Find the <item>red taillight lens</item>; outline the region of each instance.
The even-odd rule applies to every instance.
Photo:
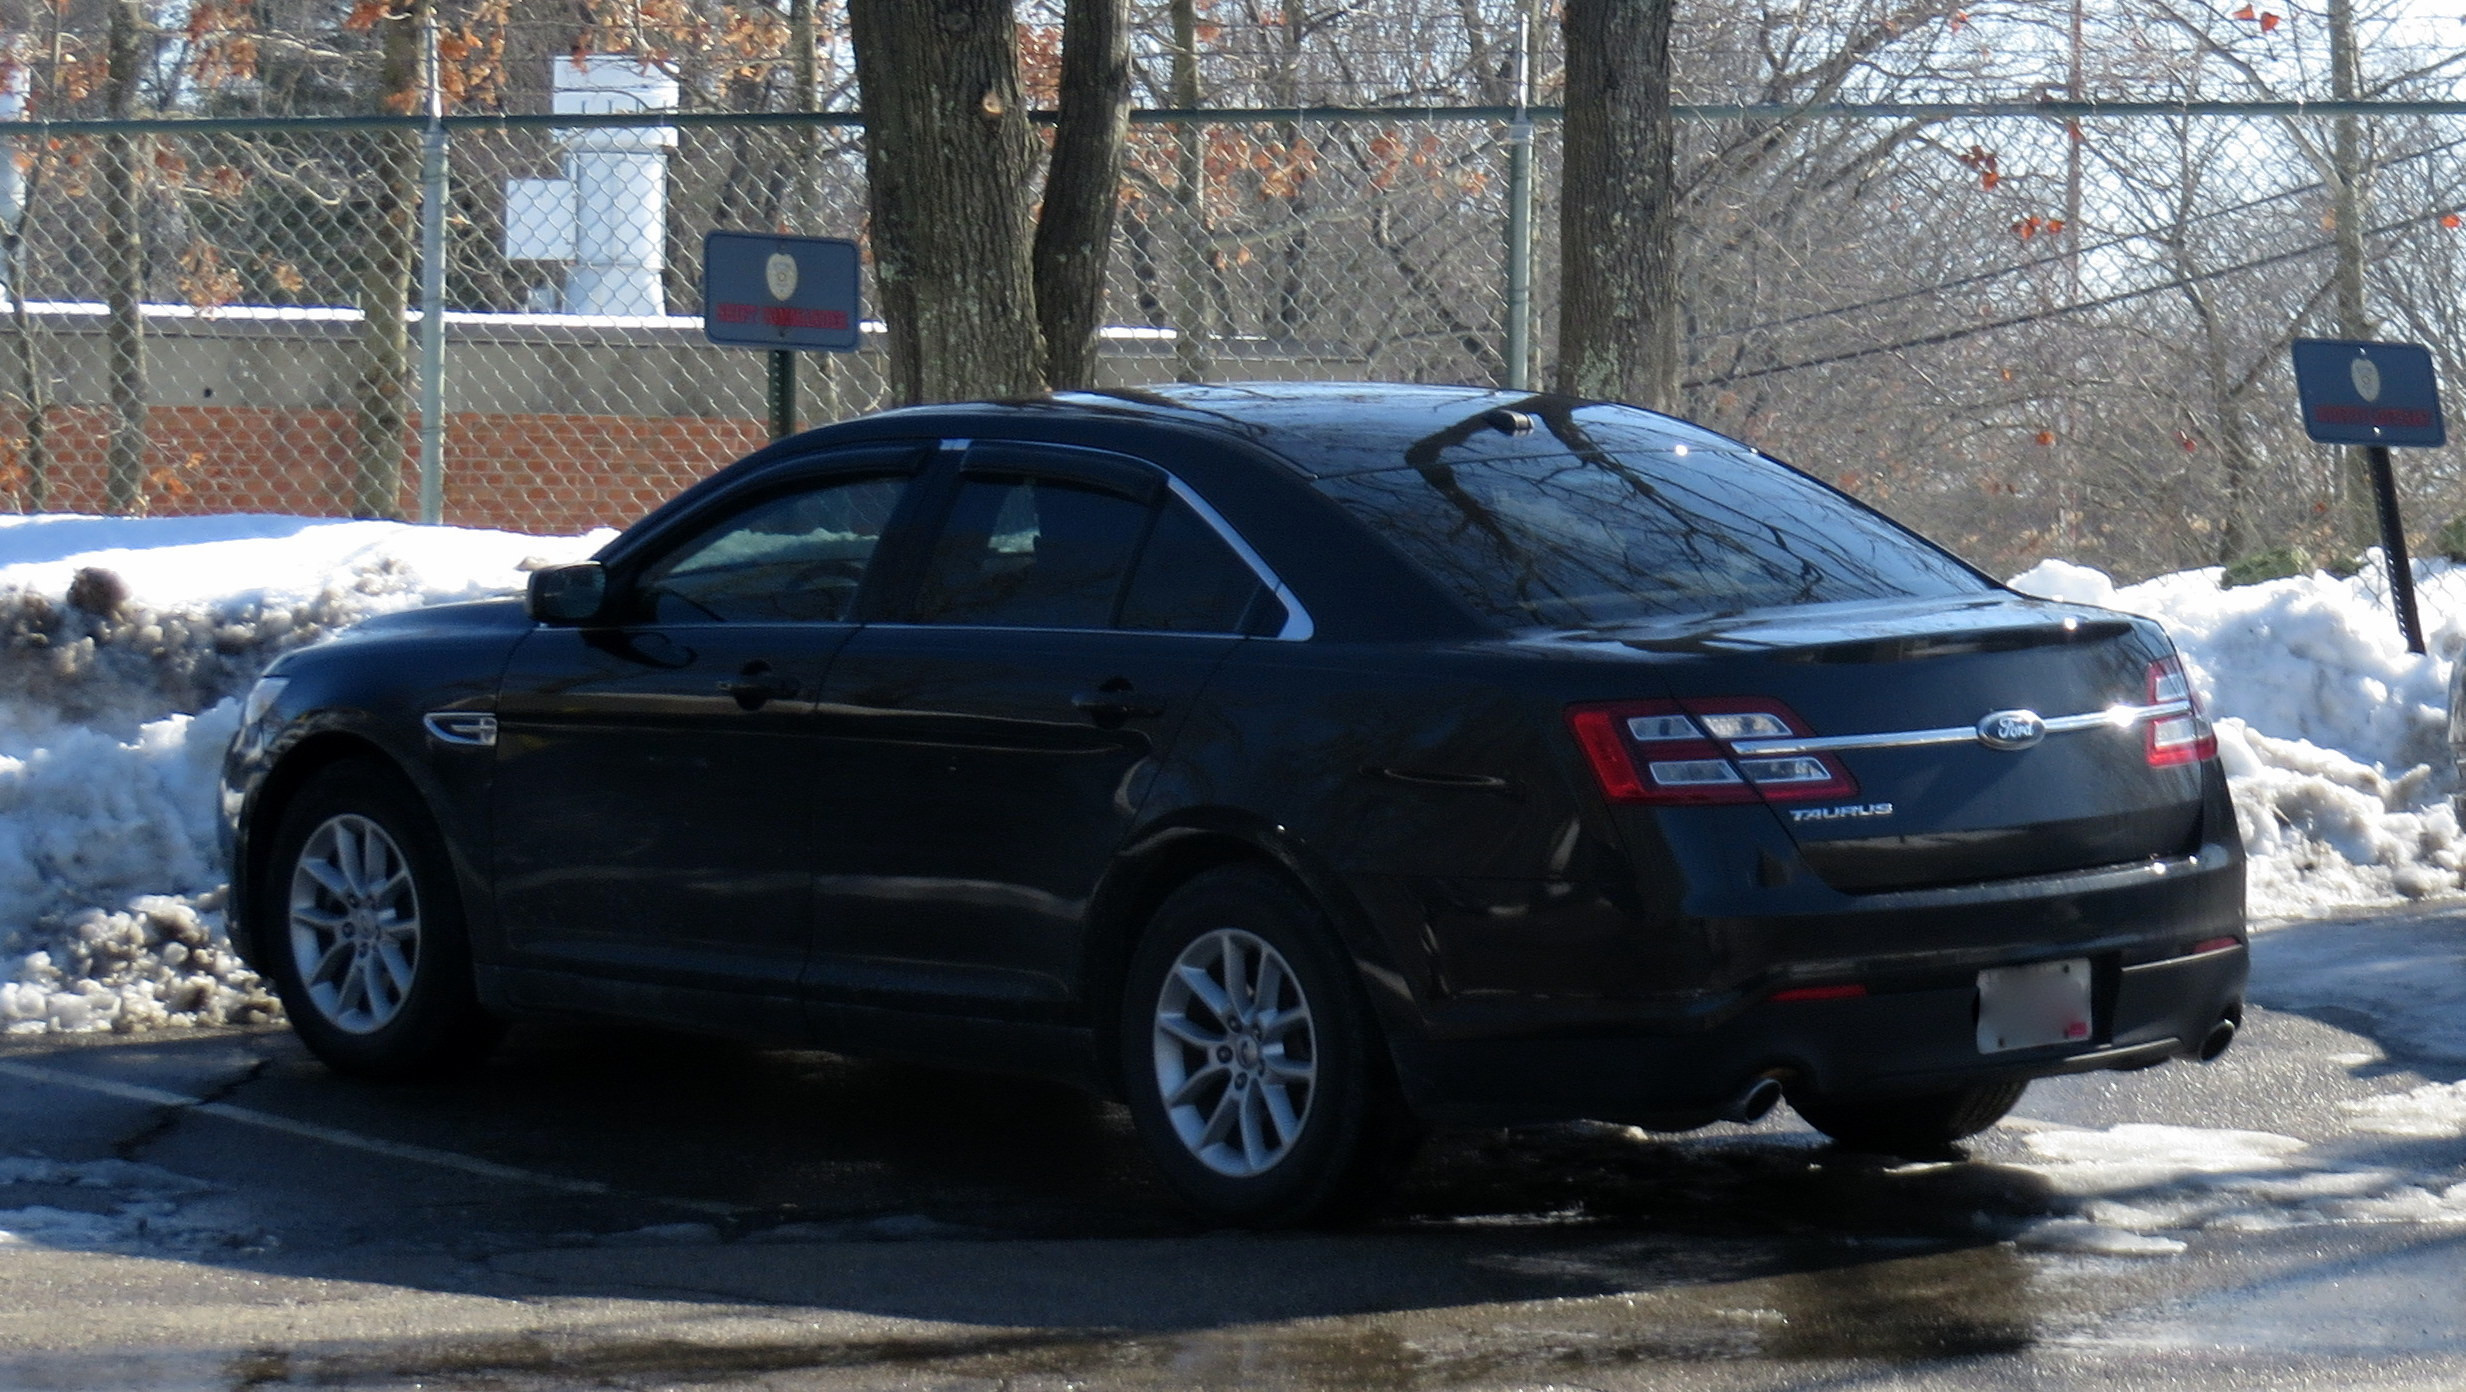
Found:
[[[1612,802],[1681,805],[1845,797],[1855,794],[1856,784],[1830,754],[1756,753],[1755,741],[1807,735],[1810,730],[1784,705],[1764,698],[1690,698],[1682,702],[1607,702],[1570,706],[1567,720],[1606,798]]]
[[[2152,663],[2147,673],[2149,703],[2154,706],[2182,702],[2187,708],[2180,713],[2156,716],[2147,721],[2145,729],[2146,762],[2152,767],[2167,767],[2199,762],[2216,756],[2217,744],[2214,729],[2199,708],[2198,700],[2179,658],[2170,656]]]
[[[1846,983],[1835,985],[1791,988],[1774,993],[1769,999],[1776,1003],[1803,1002],[1864,998],[1869,994],[1864,984]]]
[[[1572,707],[1568,713],[1570,726],[1606,797],[1613,802],[1633,802],[1649,800],[1646,790],[1616,731],[1617,709],[1608,706]]]

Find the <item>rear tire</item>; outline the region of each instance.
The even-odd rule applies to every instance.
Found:
[[[448,1075],[474,1067],[498,1042],[504,1027],[478,1004],[462,909],[449,858],[426,808],[398,772],[373,760],[351,759],[320,770],[299,791],[278,824],[265,876],[253,898],[253,937],[296,1033],[311,1052],[339,1073],[394,1082]]]
[[[1421,1135],[1394,1082],[1383,1042],[1346,951],[1322,912],[1285,880],[1260,868],[1230,867],[1203,873],[1180,888],[1159,908],[1131,955],[1120,1006],[1121,1074],[1140,1137],[1176,1195],[1208,1220],[1241,1226],[1274,1227],[1338,1220],[1377,1203],[1407,1166]]]
[[[1892,1155],[1927,1155],[1994,1125],[2016,1105],[2029,1084],[2026,1080],[1986,1084],[1912,1096],[1861,1099],[1790,1095],[1791,1106],[1813,1127],[1846,1147]]]

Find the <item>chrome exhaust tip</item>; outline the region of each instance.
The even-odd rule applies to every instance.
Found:
[[[1719,1120],[1751,1125],[1770,1113],[1783,1098],[1783,1087],[1779,1080],[1762,1076],[1751,1083],[1719,1112]]]
[[[2196,1056],[2201,1063],[2213,1062],[2226,1052],[2233,1042],[2239,1027],[2239,1010],[2233,1010],[2220,1019],[2203,1039]]]

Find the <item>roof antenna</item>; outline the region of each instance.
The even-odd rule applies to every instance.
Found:
[[[1485,413],[1482,418],[1484,422],[1501,433],[1512,436],[1519,436],[1531,433],[1534,428],[1534,418],[1528,413],[1506,408],[1498,408]]]

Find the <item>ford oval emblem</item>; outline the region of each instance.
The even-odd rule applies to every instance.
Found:
[[[2024,709],[1994,712],[1982,718],[1976,726],[1977,739],[1990,748],[2003,751],[2021,751],[2037,745],[2046,736],[2046,727],[2042,718],[2033,711]]]

